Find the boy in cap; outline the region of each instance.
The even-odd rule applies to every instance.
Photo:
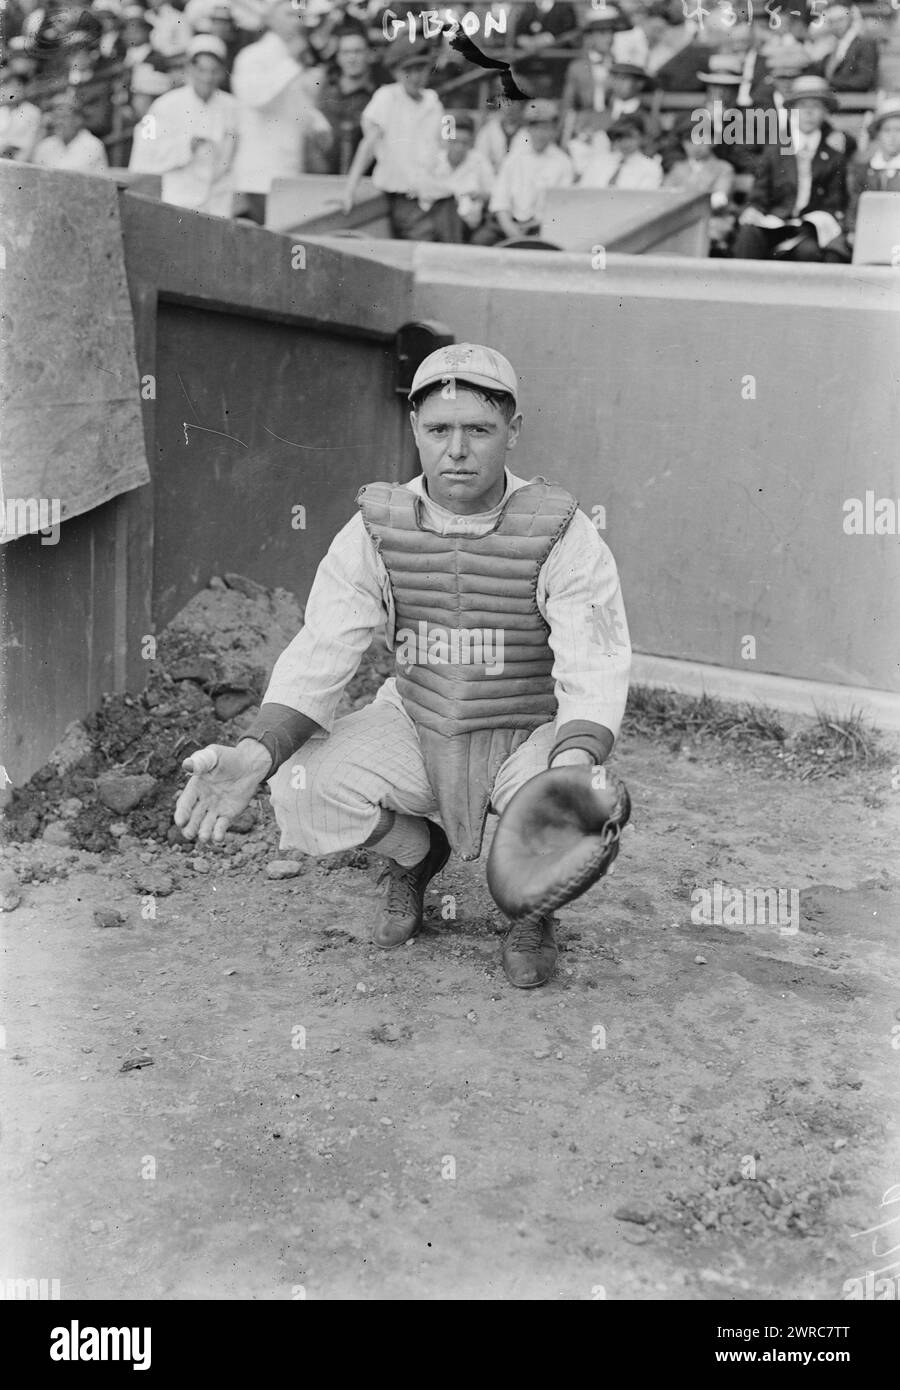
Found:
[[[427,45],[404,53],[397,64],[397,80],[376,90],[361,115],[363,136],[348,171],[343,203],[345,213],[352,209],[360,179],[375,159],[372,183],[388,196],[393,236],[399,239],[437,241],[454,240],[452,226],[443,215],[449,210],[435,205],[445,201],[430,194],[441,153],[443,107],[437,94],[427,86],[433,63]]]
[[[226,47],[222,39],[210,34],[198,34],[190,42],[186,85],[165,93],[152,103],[142,124],[136,129],[129,168],[137,172],[162,174],[162,201],[213,215],[228,216],[231,212],[234,192],[231,171],[238,139],[239,113],[236,98],[220,90],[226,71]]]
[[[642,151],[645,135],[643,119],[638,114],[622,117],[610,126],[607,133],[610,148],[608,152],[600,151],[594,152],[582,171],[578,186],[589,188],[614,188],[651,191],[660,188],[662,181],[662,168],[658,159],[648,157]]]
[[[318,569],[305,610],[305,625],[276,662],[259,716],[234,749],[214,744],[184,761],[191,778],[176,805],[175,820],[187,838],[221,842],[228,827],[267,778],[282,845],[316,857],[363,845],[384,857],[385,896],[373,933],[376,946],[395,949],[422,929],[426,888],[454,851],[467,861],[479,858],[488,810],[501,813],[519,787],[550,765],[603,765],[609,756],[625,709],[631,648],[615,561],[599,533],[566,490],[539,477],[527,482],[505,466],[522,427],[517,377],[509,361],[493,348],[463,342],[430,354],[414,374],[409,400],[422,473],[405,485],[378,481],[360,489],[357,514],[339,532]],[[551,916],[536,923],[513,924],[503,948],[503,968],[514,987],[532,988],[548,981],[558,956]],[[396,655],[397,675],[384,683],[371,704],[335,721],[335,706],[381,624]]]
[[[650,111],[649,96],[655,86],[655,82],[644,69],[634,64],[615,62],[609,68],[607,88],[601,111],[577,117],[573,137],[566,145],[577,175],[582,176],[589,166],[602,168],[608,165],[613,153],[608,131],[625,118],[639,117],[642,141],[649,133],[655,134],[656,122]]]
[[[499,109],[482,124],[475,137],[475,150],[489,162],[494,174],[498,172],[502,163],[512,146],[513,140],[519,136],[522,126],[522,117],[521,104],[517,102],[501,102]]]
[[[472,237],[473,244],[488,246],[503,240],[537,235],[540,230],[545,196],[549,189],[568,187],[574,182],[574,171],[571,160],[555,142],[554,136],[559,124],[558,106],[547,98],[528,102],[523,111],[523,128],[500,167],[489,205],[490,217]]]
[[[495,181],[494,172],[486,158],[475,147],[475,119],[464,111],[452,117],[452,125],[445,130],[441,149],[434,171],[433,184],[426,183],[425,188],[443,202],[449,193],[453,199],[453,214],[457,220],[456,235],[447,235],[446,240],[467,241],[482,224]]]

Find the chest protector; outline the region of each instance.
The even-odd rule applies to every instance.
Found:
[[[536,592],[540,570],[577,510],[576,500],[564,489],[539,478],[512,493],[491,532],[484,536],[444,536],[424,528],[421,498],[404,486],[381,482],[366,485],[357,496],[363,520],[388,572],[395,607],[394,646],[398,694],[415,724],[443,826],[455,852],[465,860],[479,857],[494,780],[503,761],[536,729],[556,715],[549,630],[537,607]]]

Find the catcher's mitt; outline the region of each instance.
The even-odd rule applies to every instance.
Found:
[[[630,816],[630,797],[623,783],[608,775],[603,786],[596,786],[598,768],[568,766],[543,772],[528,781],[517,791],[502,814],[494,838],[487,865],[487,884],[496,903],[510,917],[543,916],[581,895],[609,870],[618,853],[620,835]]]

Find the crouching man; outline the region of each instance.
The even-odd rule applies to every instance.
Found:
[[[624,712],[632,653],[615,560],[594,526],[567,490],[540,477],[526,482],[505,467],[522,429],[516,374],[507,359],[491,348],[461,343],[427,356],[412,381],[410,418],[423,472],[406,485],[375,481],[360,490],[356,515],[339,531],[316,573],[302,628],[276,662],[258,719],[236,748],[202,749],[183,764],[192,775],[177,804],[174,820],[188,838],[220,842],[230,822],[268,779],[282,847],[317,856],[364,845],[384,857],[384,895],[373,936],[377,946],[396,947],[421,930],[426,887],[454,852],[464,859],[478,859],[488,811],[501,813],[522,784],[550,766],[606,763]],[[503,950],[503,967],[512,985],[527,988],[542,984],[553,974],[557,953],[552,916],[537,926],[512,923]],[[333,712],[376,631],[383,623],[396,654],[396,671],[369,705],[337,720]]]

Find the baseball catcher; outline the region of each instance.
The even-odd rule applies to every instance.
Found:
[[[383,857],[383,897],[374,929],[375,944],[390,949],[414,937],[422,927],[425,891],[452,853],[470,861],[479,858],[488,814],[500,815],[486,871],[492,896],[511,921],[502,952],[507,979],[521,989],[545,984],[556,966],[554,912],[610,870],[630,808],[627,790],[605,769],[624,711],[630,664],[630,641],[615,561],[594,525],[564,488],[539,476],[525,481],[506,468],[522,427],[517,377],[508,359],[489,347],[463,343],[431,353],[416,371],[410,394],[411,424],[423,471],[409,483],[372,482],[359,490],[357,512],[336,536],[316,573],[301,629],[276,662],[259,716],[235,749],[213,744],[183,762],[191,778],[178,800],[174,820],[188,838],[218,842],[263,781],[268,781],[283,848],[318,856],[365,845]],[[397,668],[367,706],[336,720],[336,707],[377,629],[384,626]]]

